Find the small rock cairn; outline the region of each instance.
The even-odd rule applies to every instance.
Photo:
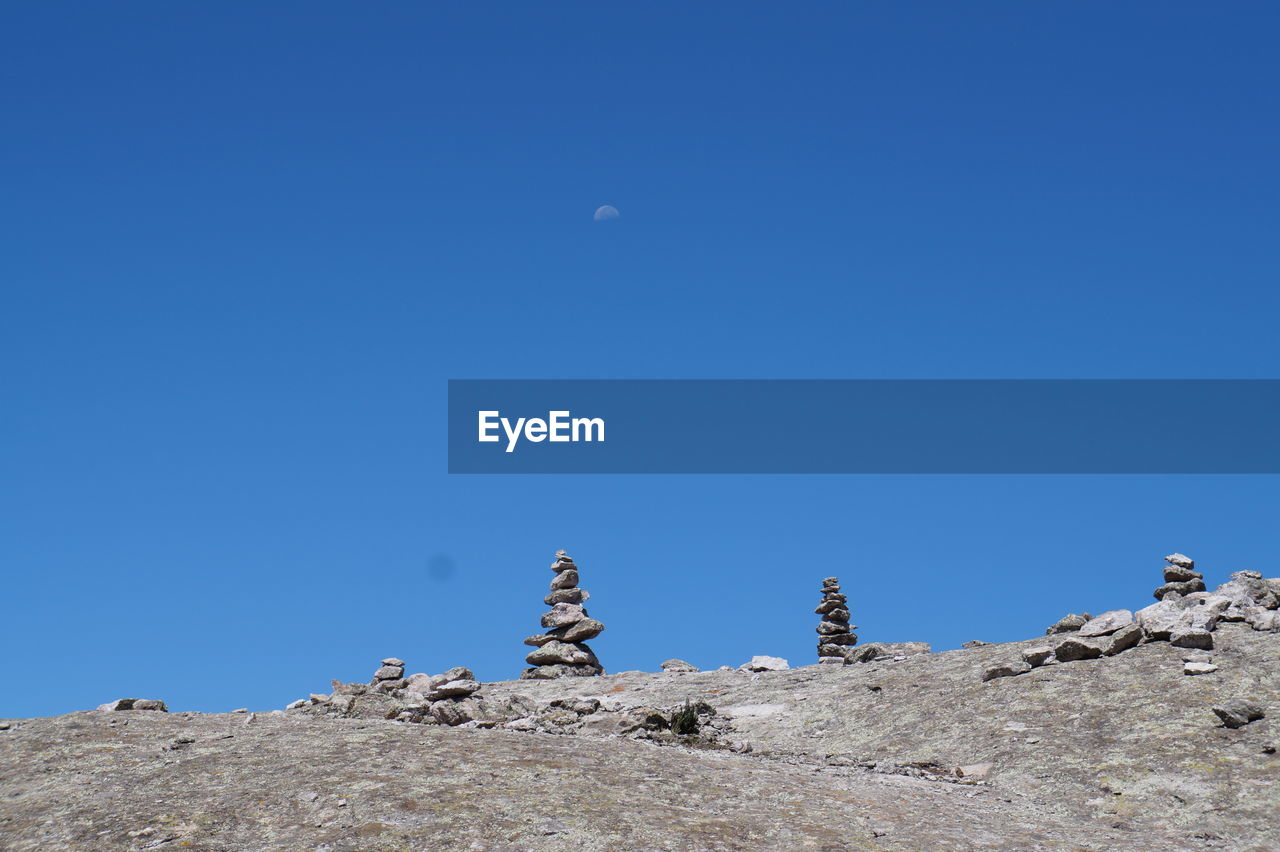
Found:
[[[584,642],[597,636],[606,628],[603,623],[589,617],[584,605],[590,593],[578,587],[579,577],[577,566],[564,550],[557,550],[551,570],[556,573],[550,584],[550,593],[543,600],[552,609],[541,617],[541,625],[548,629],[545,633],[528,637],[524,641],[525,645],[535,646],[535,650],[527,655],[526,660],[532,667],[521,673],[521,679],[548,679],[552,678],[602,675],[604,670],[593,652]]]
[[[1197,592],[1206,592],[1203,574],[1194,570],[1194,561],[1181,553],[1175,553],[1165,557],[1164,584],[1154,591],[1154,598],[1162,601],[1172,594],[1181,597]]]
[[[388,693],[405,688],[407,682],[404,678],[405,664],[403,660],[393,657],[381,659],[381,666],[375,673],[369,685],[374,692]]]
[[[851,632],[850,613],[847,607],[847,598],[841,591],[838,577],[830,577],[823,580],[822,591],[823,599],[814,612],[823,616],[815,631],[820,635],[817,647],[820,663],[844,665],[847,661],[848,649],[857,644],[857,636]]]

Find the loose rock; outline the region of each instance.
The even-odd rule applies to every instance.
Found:
[[[1015,662],[1013,663],[1004,663],[991,666],[984,670],[982,677],[983,682],[1005,677],[1009,677],[1019,675],[1031,671],[1032,667],[1029,663],[1023,662]]]
[[[699,668],[685,661],[673,658],[665,661],[660,666],[663,671],[670,672],[700,672]]]
[[[1252,722],[1265,718],[1265,713],[1260,703],[1252,699],[1241,697],[1236,697],[1223,702],[1212,707],[1213,712],[1221,719],[1224,726],[1230,728],[1240,728]]]

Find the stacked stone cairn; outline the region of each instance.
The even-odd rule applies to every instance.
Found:
[[[590,593],[578,587],[579,572],[572,558],[563,550],[557,550],[551,570],[556,573],[550,584],[550,593],[543,600],[552,609],[542,616],[541,623],[547,632],[525,638],[524,644],[536,647],[525,659],[532,667],[522,672],[521,679],[543,679],[600,675],[605,672],[594,653],[584,642],[599,635],[606,627],[600,621],[590,618],[584,605]]]
[[[375,673],[369,685],[374,692],[385,693],[390,693],[405,687],[404,668],[405,664],[403,660],[393,657],[381,659],[381,665]]]
[[[1113,656],[1143,643],[1164,641],[1181,650],[1185,675],[1213,674],[1218,668],[1209,652],[1215,649],[1214,631],[1224,622],[1244,622],[1257,631],[1280,632],[1280,578],[1265,578],[1258,571],[1246,570],[1231,573],[1230,580],[1208,593],[1201,573],[1196,571],[1193,559],[1176,552],[1164,558],[1163,583],[1153,594],[1159,601],[1135,612],[1115,609],[1095,617],[1071,614],[1045,631],[1050,636],[1066,635],[1055,643],[1024,649],[1022,661],[999,664],[984,670],[983,680],[1020,675],[1040,666]]]
[[[1163,570],[1164,583],[1152,593],[1157,600],[1162,601],[1169,597],[1181,598],[1189,594],[1206,591],[1203,574],[1194,570],[1194,561],[1182,554],[1176,553],[1165,557],[1166,565]]]
[[[821,590],[823,597],[815,612],[823,617],[816,629],[819,636],[817,647],[819,663],[844,665],[848,660],[848,652],[859,640],[851,631],[854,626],[849,625],[850,616],[845,595],[841,593],[841,588],[837,577],[824,578]]]

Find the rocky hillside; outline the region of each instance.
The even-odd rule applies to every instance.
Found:
[[[270,713],[161,713],[159,702],[114,704],[61,717],[0,722],[0,850],[550,850],[867,849],[1280,850],[1280,734],[1280,636],[1269,613],[1280,612],[1275,583],[1244,573],[1210,593],[1190,587],[1157,590],[1160,601],[1145,609],[1068,617],[1036,639],[930,654],[925,646],[860,646],[847,664],[789,667],[765,657],[739,669],[700,672],[672,660],[664,672],[478,683],[466,669],[405,677],[404,662],[388,658],[370,683],[335,683],[334,691]]]

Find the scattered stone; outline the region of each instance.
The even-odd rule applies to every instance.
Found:
[[[578,588],[579,575],[577,567],[564,550],[558,550],[551,570],[556,573],[550,585],[550,594],[543,600],[552,609],[541,617],[541,625],[549,630],[543,634],[526,638],[523,643],[536,647],[525,659],[532,667],[524,671],[520,677],[527,679],[540,679],[575,676],[591,676],[604,674],[604,670],[595,654],[584,642],[597,636],[605,629],[604,624],[590,617],[582,603],[589,598],[589,593]]]
[[[990,645],[992,643],[980,640],[970,640],[961,644],[963,649],[968,649]]]
[[[1130,610],[1120,609],[1106,612],[1089,620],[1078,631],[1080,636],[1087,637],[1096,637],[1111,634],[1128,625],[1133,624],[1133,614]]]
[[[310,702],[306,699],[299,699],[286,705],[286,710],[295,710],[307,706]]]
[[[1184,621],[1183,615],[1188,603],[1180,600],[1166,600],[1148,606],[1138,611],[1135,615],[1136,623],[1140,626],[1147,637],[1154,640],[1167,640],[1175,630],[1184,625],[1189,625],[1189,621]]]
[[[1023,661],[1034,667],[1043,666],[1048,660],[1054,656],[1054,648],[1047,646],[1038,646],[1032,648],[1024,649],[1022,653]]]
[[[857,635],[851,632],[855,626],[849,623],[850,613],[847,607],[847,597],[843,594],[837,577],[828,577],[823,580],[821,592],[823,596],[821,602],[815,609],[815,613],[821,615],[822,619],[816,627],[819,638],[817,648],[820,663],[829,658],[838,659],[843,663],[849,662],[846,649],[857,644]]]
[[[673,658],[665,661],[661,665],[661,669],[666,672],[700,672],[699,668],[685,661]]]
[[[1093,659],[1103,656],[1103,648],[1099,645],[1086,639],[1080,639],[1072,637],[1064,640],[1055,648],[1055,656],[1058,661],[1065,662]]]
[[[1045,630],[1045,635],[1053,635],[1077,631],[1093,618],[1088,612],[1079,614],[1072,613],[1065,616]]]
[[[1260,703],[1252,699],[1241,697],[1236,697],[1212,706],[1213,711],[1222,721],[1224,726],[1231,728],[1240,728],[1252,722],[1265,718],[1265,713]]]
[[[440,684],[424,695],[425,699],[429,701],[437,701],[444,698],[468,696],[478,691],[482,687],[478,682],[468,679],[456,679]]]
[[[790,668],[787,660],[778,657],[757,655],[752,657],[750,661],[741,665],[738,670],[755,672],[788,670]]]
[[[1012,663],[1002,663],[989,667],[983,672],[982,681],[985,682],[1000,678],[1015,676],[1031,671],[1032,667],[1029,663],[1023,662],[1016,662]]]
[[[1209,674],[1218,671],[1218,666],[1209,662],[1186,662],[1184,665],[1183,674],[1191,676]]]
[[[405,666],[405,662],[399,658],[391,657],[381,659],[381,664],[384,666],[390,666],[403,668]]]
[[[6,731],[11,729],[12,723],[5,721],[0,721],[0,731]]]
[[[1181,657],[1182,661],[1187,662],[1210,662],[1212,657],[1208,652],[1196,650],[1193,650],[1182,653]]]
[[[1130,623],[1121,628],[1111,635],[1104,648],[1104,656],[1114,656],[1124,651],[1137,646],[1143,638],[1143,629],[1136,624]]]
[[[993,763],[981,763],[957,767],[954,771],[955,777],[968,778],[977,781],[986,779],[993,767]]]
[[[1175,647],[1211,650],[1215,647],[1212,634],[1206,629],[1191,627],[1183,627],[1174,631],[1170,637],[1170,644]]]
[[[139,699],[125,698],[101,705],[97,709],[101,711],[113,711],[142,710],[164,712],[169,712],[164,701],[153,699]]]

